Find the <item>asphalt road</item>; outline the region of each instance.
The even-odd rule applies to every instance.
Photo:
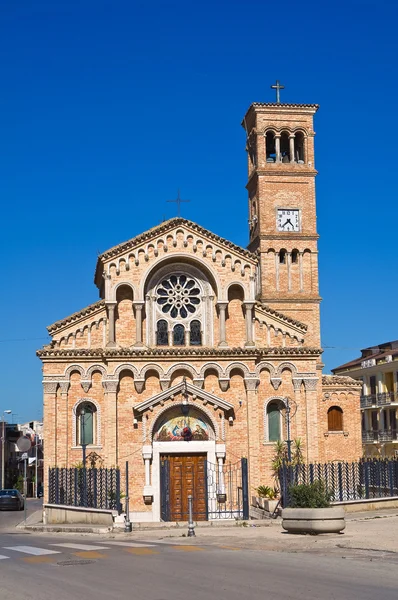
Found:
[[[11,530],[14,530],[15,526],[24,520],[24,511],[5,511],[1,510],[0,513],[0,532]],[[42,508],[42,499],[34,499],[28,498],[26,504],[26,513],[27,517],[34,512]]]
[[[328,557],[302,553],[284,553],[205,545],[200,541],[180,543],[138,540],[135,536],[127,541],[110,540],[89,536],[70,536],[15,533],[0,534],[0,575],[2,600],[81,600],[108,600],[128,597],[137,600],[215,600],[240,600],[276,597],[280,600],[397,600],[398,572],[395,564],[375,560],[344,560],[340,557]]]

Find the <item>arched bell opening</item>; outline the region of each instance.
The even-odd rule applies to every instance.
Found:
[[[275,133],[272,131],[267,131],[266,134],[265,138],[266,148],[266,161],[267,163],[271,163],[276,162],[276,154]]]
[[[291,158],[290,152],[290,148],[289,133],[287,132],[283,132],[281,133],[280,142],[280,159],[282,163],[289,163]]]
[[[294,144],[295,153],[294,160],[299,164],[304,164],[306,160],[305,157],[305,138],[304,133],[300,131],[295,133]]]

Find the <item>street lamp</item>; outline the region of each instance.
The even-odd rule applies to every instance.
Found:
[[[85,469],[86,465],[86,450],[85,429],[85,414],[86,414],[85,410],[84,405],[83,405],[80,412],[81,420],[81,438],[82,452],[83,466]]]
[[[284,397],[285,411],[286,428],[287,438],[286,442],[287,446],[287,451],[288,463],[290,464],[292,460],[291,447],[292,442],[291,437],[291,418],[296,414],[297,408],[297,404],[288,397]]]
[[[10,414],[13,412],[10,410],[4,410],[2,416],[2,439],[1,437],[2,445],[2,453],[1,474],[1,488],[4,488],[5,481],[5,414]]]

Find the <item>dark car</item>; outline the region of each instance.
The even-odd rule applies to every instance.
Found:
[[[0,491],[0,510],[24,510],[24,498],[18,490],[14,489],[4,489]]]

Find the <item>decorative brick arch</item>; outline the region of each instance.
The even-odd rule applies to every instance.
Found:
[[[85,379],[91,379],[94,372],[96,371],[100,371],[102,373],[102,377],[103,376],[107,374],[106,368],[103,365],[99,364],[94,364],[96,365],[92,365],[86,370]]]
[[[292,363],[287,361],[282,363],[278,366],[276,375],[279,377],[281,376],[283,370],[290,370],[292,374],[292,376],[297,377],[297,367]]]
[[[119,365],[111,376],[113,378],[120,378],[120,373],[125,370],[129,371],[133,374],[134,378],[135,379],[139,379],[139,374],[138,370],[135,366],[130,363],[124,363],[121,365]]]
[[[116,302],[118,288],[121,287],[125,286],[131,288],[131,289],[133,293],[133,301],[134,299],[135,301],[138,296],[138,292],[136,286],[130,281],[118,281],[118,283],[114,285],[111,289],[110,296],[110,300]]]
[[[256,367],[256,371],[255,372],[259,378],[260,374],[263,370],[267,370],[272,378],[276,376],[276,371],[274,365],[270,363],[265,361],[261,361]]]
[[[201,367],[200,374],[200,378],[204,378],[207,371],[210,370],[214,370],[218,372],[219,377],[224,378],[225,374],[222,368],[218,363],[214,362],[209,362],[207,363]]]
[[[83,367],[81,365],[77,364],[73,364],[66,368],[65,373],[64,371],[64,376],[67,381],[70,381],[70,376],[72,372],[77,371],[80,373],[82,379],[86,378],[85,377],[85,371]]]
[[[225,375],[226,377],[230,377],[231,371],[237,369],[235,370],[239,370],[243,373],[243,377],[250,376],[254,375],[253,374],[245,364],[240,362],[234,362],[229,364],[225,370]]]
[[[196,379],[200,377],[199,373],[196,370],[193,366],[187,363],[183,362],[171,366],[164,376],[165,379],[170,379],[173,374],[177,371],[179,370],[183,370],[187,371],[191,374],[192,378],[192,379]]]
[[[139,374],[139,378],[141,379],[145,379],[146,375],[149,371],[154,371],[158,373],[159,379],[163,379],[165,377],[163,368],[159,365],[155,363],[146,365],[140,370]]]

